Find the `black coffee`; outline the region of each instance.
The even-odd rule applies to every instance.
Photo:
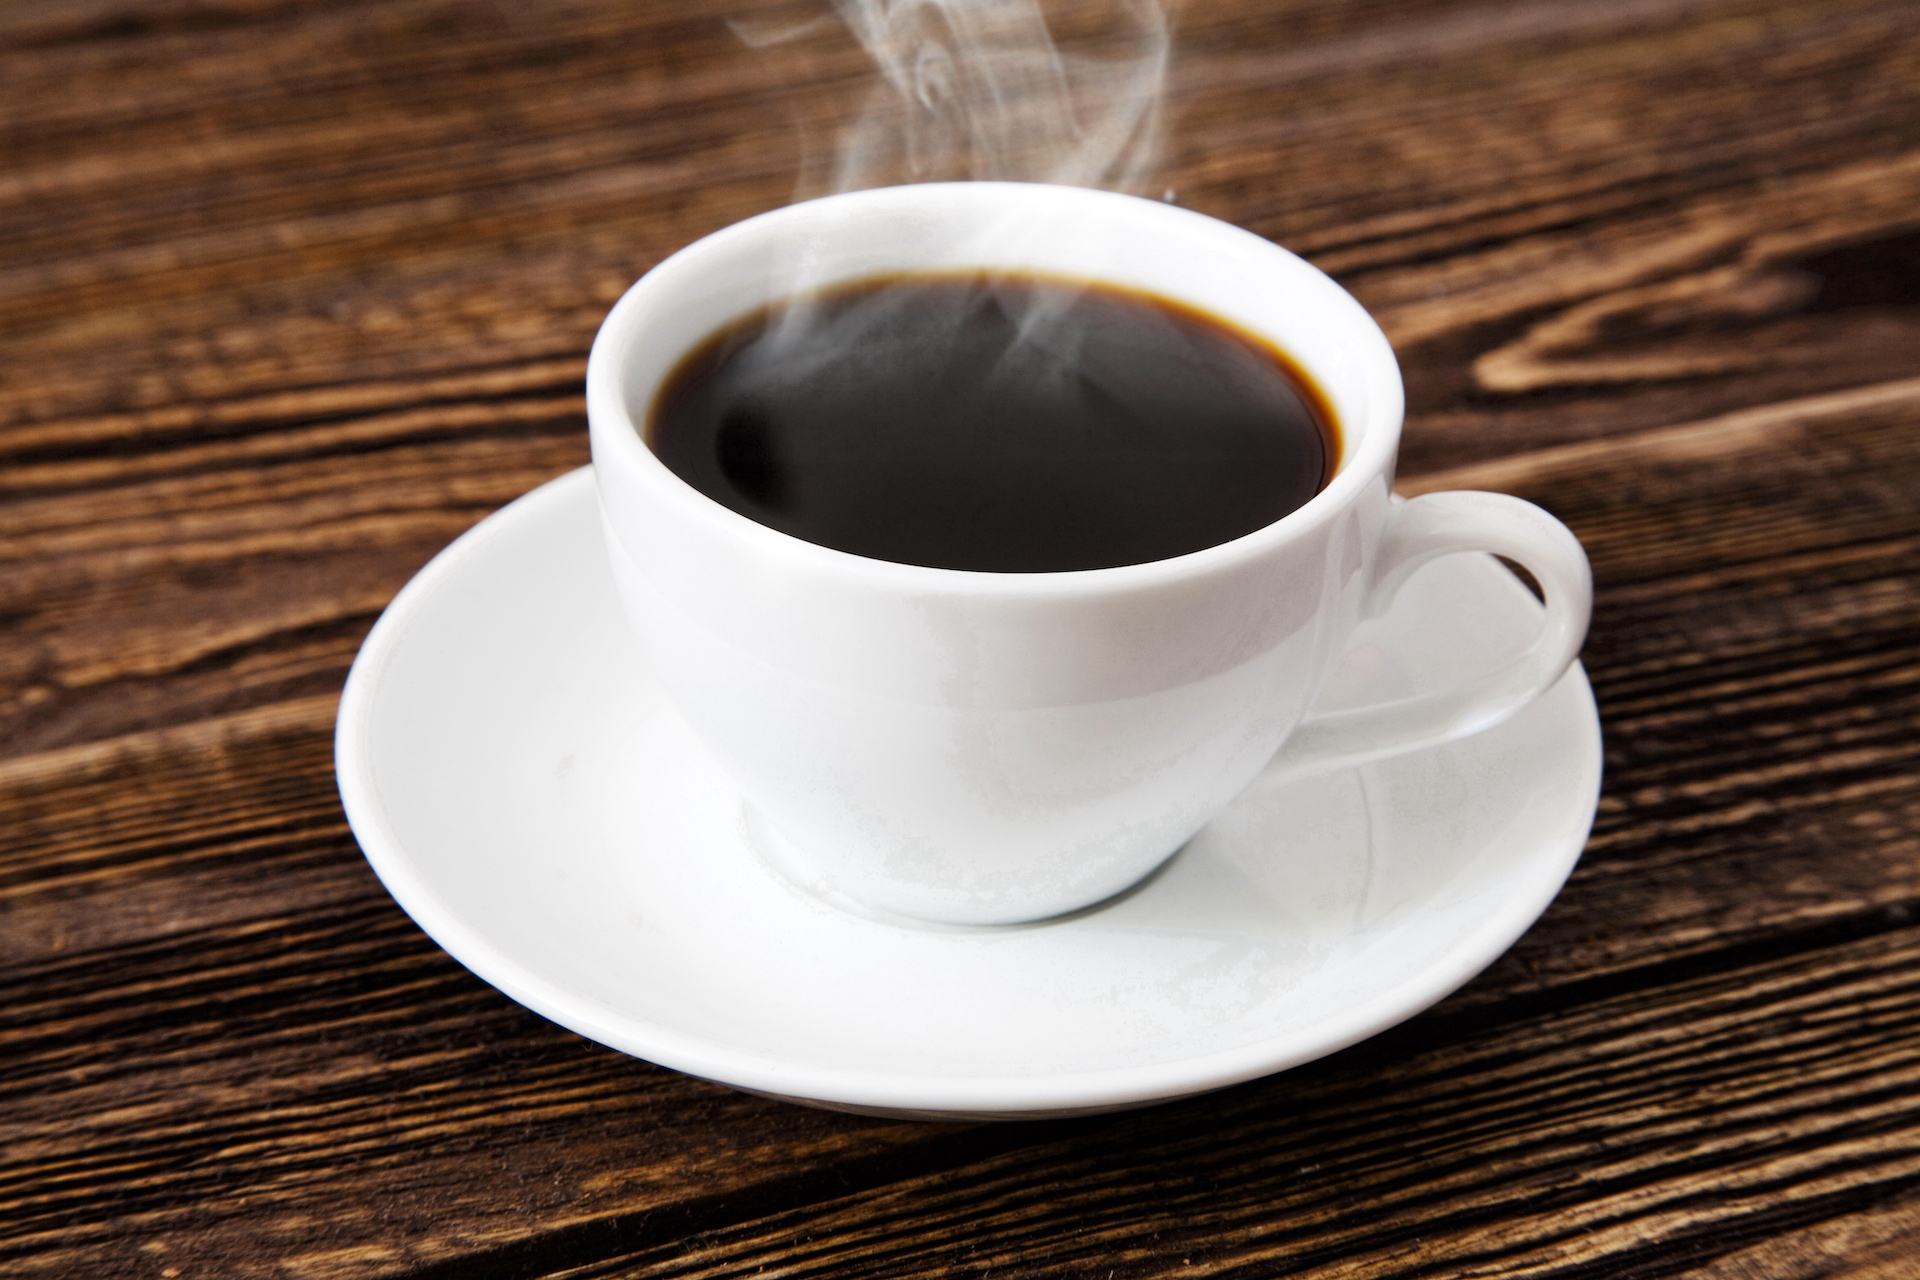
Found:
[[[1166,300],[1110,287],[1029,276],[913,275],[865,281],[762,310],[720,331],[687,356],[662,385],[647,432],[648,445],[667,466],[702,493],[764,525],[818,544],[881,560],[954,569],[1023,572],[1090,569],[1154,561],[1217,545],[1261,528],[1296,509],[1323,488],[1338,460],[1338,432],[1324,398],[1281,352],[1219,320]]]

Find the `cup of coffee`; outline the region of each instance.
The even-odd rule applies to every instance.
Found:
[[[1553,685],[1577,656],[1591,607],[1589,567],[1574,536],[1541,509],[1504,495],[1452,492],[1399,501],[1390,494],[1404,399],[1393,351],[1364,309],[1316,268],[1251,233],[1171,205],[1087,189],[981,182],[866,190],[790,206],[719,231],[658,264],[617,303],[595,340],[586,377],[592,448],[610,558],[625,610],[663,689],[743,793],[743,817],[766,858],[796,882],[884,913],[961,925],[1025,922],[1095,904],[1144,878],[1257,778],[1329,770],[1441,743],[1495,724]],[[1369,708],[1315,714],[1314,694],[1362,618],[1381,611],[1420,564],[1453,552],[1496,552],[1528,567],[1547,599],[1542,633],[1522,659],[1476,683]]]

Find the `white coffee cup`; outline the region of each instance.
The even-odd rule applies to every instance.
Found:
[[[977,924],[1029,921],[1087,906],[1129,887],[1165,860],[1258,776],[1338,768],[1447,741],[1496,724],[1554,684],[1575,658],[1587,626],[1592,588],[1585,555],[1565,527],[1535,506],[1504,495],[1452,491],[1400,502],[1390,494],[1404,405],[1398,366],[1383,334],[1354,299],[1311,265],[1251,233],[1175,206],[1100,191],[1013,183],[957,183],[866,190],[791,206],[721,230],[661,262],[618,301],[594,342],[586,380],[592,447],[610,557],[625,609],[662,687],[740,788],[763,853],[796,881],[884,912],[931,921]],[[1248,536],[1166,561],[1072,572],[992,573],[922,567],[855,556],[773,531],[695,491],[654,457],[641,435],[660,384],[687,352],[734,319],[803,290],[881,275],[972,268],[1036,272],[1132,288],[1201,308],[1273,343],[1304,367],[1332,403],[1344,443],[1332,482],[1298,510]],[[1311,714],[1315,692],[1362,617],[1381,611],[1421,563],[1457,551],[1495,552],[1524,564],[1544,587],[1543,632],[1522,659],[1474,685],[1335,715]]]

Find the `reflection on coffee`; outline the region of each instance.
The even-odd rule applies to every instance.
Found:
[[[1282,518],[1324,488],[1339,460],[1339,436],[1324,396],[1282,352],[1222,321],[1168,300],[1113,287],[1039,277],[929,274],[866,280],[760,310],[718,332],[684,358],[663,384],[645,434],[661,462],[706,496],[773,529],[825,546],[891,562],[969,570],[1028,572],[1090,569],[1162,560],[1235,539]]]

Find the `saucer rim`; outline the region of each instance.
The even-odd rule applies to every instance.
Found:
[[[589,1039],[655,1064],[748,1091],[847,1110],[956,1118],[1064,1115],[1141,1106],[1206,1093],[1292,1068],[1339,1051],[1405,1021],[1457,990],[1509,949],[1552,903],[1579,860],[1597,808],[1602,772],[1600,726],[1590,684],[1577,661],[1564,678],[1578,688],[1584,742],[1568,745],[1569,758],[1591,767],[1591,794],[1585,798],[1586,819],[1563,844],[1547,840],[1521,864],[1523,872],[1494,912],[1456,942],[1443,961],[1334,1017],[1295,1031],[1204,1054],[1099,1070],[1035,1074],[902,1073],[799,1062],[731,1045],[607,1005],[546,976],[466,922],[413,861],[387,818],[389,808],[371,764],[372,713],[384,678],[406,636],[431,608],[434,596],[469,562],[554,509],[597,498],[589,465],[546,482],[483,519],[438,554],[396,594],[365,640],[343,688],[335,733],[336,779],[350,826],[376,876],[418,926],[464,967],[523,1006]],[[874,921],[874,929],[908,927]]]

